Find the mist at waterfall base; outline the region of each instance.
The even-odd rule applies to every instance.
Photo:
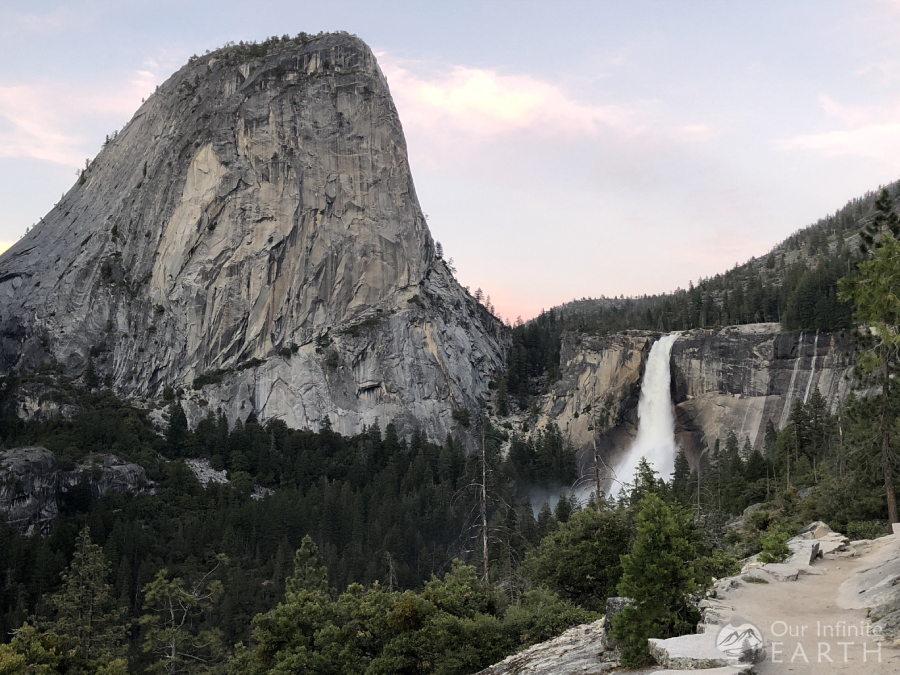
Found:
[[[674,409],[671,398],[670,387],[671,382],[670,359],[672,347],[678,337],[677,333],[661,337],[651,348],[642,382],[638,408],[638,429],[634,442],[624,458],[615,469],[615,478],[607,493],[612,496],[619,494],[623,484],[632,482],[640,461],[643,456],[656,472],[658,477],[669,481],[674,470],[674,463],[677,451],[674,432],[675,428]]]

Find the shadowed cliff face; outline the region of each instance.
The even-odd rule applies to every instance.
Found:
[[[304,43],[278,43],[254,59],[239,48],[227,48],[191,62],[161,86],[91,164],[77,184],[37,226],[0,259],[0,373],[16,372],[53,357],[75,375],[85,372],[92,350],[95,372],[123,395],[158,396],[164,386],[184,387],[191,393],[185,407],[192,420],[219,406],[234,420],[255,410],[262,420],[278,417],[294,425],[316,427],[327,413],[338,432],[353,433],[363,424],[421,415],[430,437],[441,438],[451,427],[451,408],[471,408],[501,363],[505,333],[497,320],[481,311],[438,259],[414,191],[402,129],[384,77],[368,47],[355,37],[335,33]],[[233,373],[196,392],[190,386],[201,375],[232,368]]]
[[[778,323],[728,327],[721,330],[695,330],[683,332],[673,345],[671,358],[672,394],[676,417],[676,439],[694,465],[701,451],[734,430],[742,444],[747,437],[753,446],[762,450],[766,423],[770,418],[776,427],[784,426],[792,403],[818,387],[833,412],[847,396],[852,386],[852,345],[837,334],[782,334]],[[631,331],[604,337],[564,334],[561,352],[562,378],[543,399],[539,426],[554,421],[570,436],[575,447],[583,450],[591,447],[593,433],[606,461],[615,464],[630,445],[637,430],[637,405],[643,371],[650,348],[660,334],[641,331]]]
[[[80,461],[72,471],[59,471],[56,455],[43,447],[23,447],[0,452],[0,515],[10,525],[28,533],[48,534],[59,511],[59,496],[81,486],[90,492],[86,497],[98,499],[111,492],[140,496],[155,493],[156,484],[147,479],[144,469],[136,464],[128,463],[116,456],[107,454],[91,455]]]

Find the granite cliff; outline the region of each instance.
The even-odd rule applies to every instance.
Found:
[[[726,327],[720,330],[694,330],[683,332],[674,344],[671,357],[673,399],[676,415],[676,438],[693,465],[704,447],[710,447],[733,430],[742,442],[747,437],[753,446],[761,449],[768,419],[778,428],[785,425],[791,404],[818,387],[833,412],[852,389],[852,344],[838,333],[806,334],[782,334],[779,324],[769,323]],[[631,331],[604,336],[564,333],[561,350],[561,378],[541,400],[538,427],[555,421],[579,450],[590,446],[594,432],[602,454],[614,463],[629,444],[637,429],[637,405],[643,371],[650,348],[660,334],[643,331]]]
[[[415,194],[401,126],[384,77],[367,45],[347,33],[224,48],[187,64],[160,87],[110,141],[51,212],[0,259],[0,375],[22,372],[45,360],[59,361],[70,375],[100,380],[124,397],[160,397],[165,387],[185,389],[185,409],[192,423],[213,409],[222,409],[232,422],[253,412],[262,420],[280,418],[292,426],[317,428],[327,414],[336,432],[353,433],[378,419],[397,423],[401,433],[409,433],[416,419],[431,438],[440,439],[453,428],[452,409],[473,409],[502,365],[506,334],[502,325],[461,288],[438,255]]]

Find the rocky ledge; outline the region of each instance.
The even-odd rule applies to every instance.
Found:
[[[59,510],[58,501],[59,495],[81,484],[89,484],[93,498],[100,498],[111,492],[137,495],[154,494],[156,486],[154,482],[149,480],[143,468],[111,454],[93,454],[80,461],[72,471],[60,471],[56,455],[44,447],[23,447],[0,452],[0,516],[5,517],[7,523],[25,533],[48,533]]]
[[[604,626],[605,618],[589,624],[581,625],[570,629],[555,639],[535,645],[517,654],[508,657],[501,662],[481,671],[476,675],[533,675],[553,673],[555,675],[601,675],[610,671],[618,666],[607,646]]]

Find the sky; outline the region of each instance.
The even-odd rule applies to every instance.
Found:
[[[701,2],[682,0],[591,2],[414,1],[270,0],[262,4],[226,1],[0,1],[0,252],[14,242],[74,184],[77,168],[98,152],[105,137],[128,121],[148,94],[191,57],[231,41],[261,40],[273,35],[345,30],[368,42],[388,80],[405,132],[418,197],[433,235],[454,260],[460,283],[488,293],[502,318],[526,318],[574,298],[668,292],[762,254],[790,234],[841,207],[849,200],[900,177],[900,0]]]

